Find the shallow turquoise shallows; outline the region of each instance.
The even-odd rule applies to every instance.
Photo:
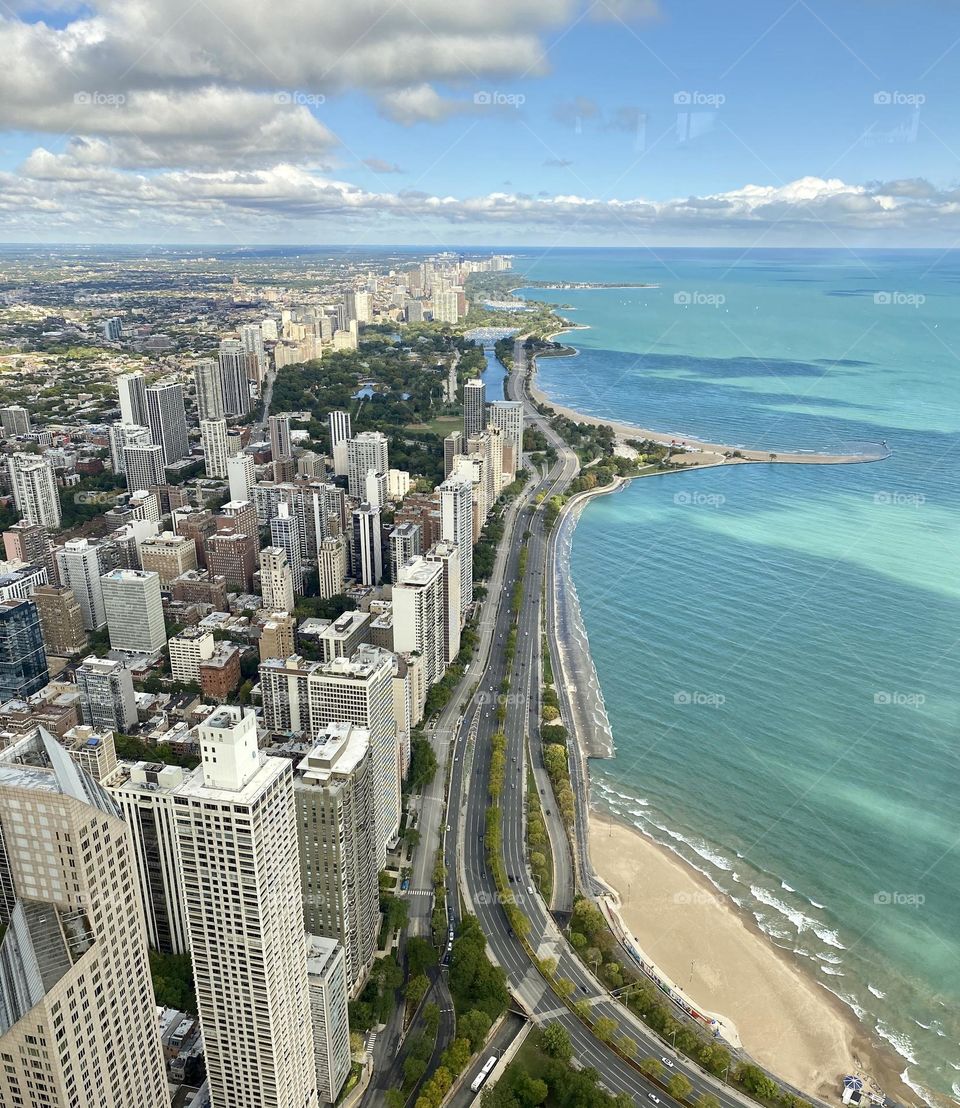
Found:
[[[590,503],[576,531],[571,565],[617,745],[616,760],[592,763],[595,798],[695,864],[902,1055],[912,1083],[960,1096],[960,414],[960,254],[805,251],[593,251],[517,256],[515,268],[540,280],[655,282],[659,288],[529,293],[571,306],[568,317],[591,328],[567,335],[579,356],[541,361],[539,384],[558,404],[663,431],[766,450],[860,451],[884,441],[894,454],[882,463],[844,466],[739,466],[636,481],[624,492]]]

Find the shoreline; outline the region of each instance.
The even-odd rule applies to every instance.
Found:
[[[588,838],[591,862],[600,878],[615,893],[609,900],[642,952],[698,1006],[734,1028],[745,1052],[756,1062],[802,1092],[835,1102],[839,1099],[841,1077],[848,1073],[863,1076],[866,1089],[880,1090],[904,1104],[921,1104],[914,1092],[899,1079],[904,1064],[892,1050],[877,1042],[846,1004],[818,982],[800,963],[769,940],[749,914],[741,911],[701,873],[679,855],[606,810],[590,806]]]
[[[671,462],[687,467],[724,464],[814,464],[818,465],[863,464],[885,460],[892,452],[880,443],[876,454],[834,454],[793,451],[766,451],[705,441],[689,435],[684,436],[642,428],[630,423],[586,414],[553,401],[537,384],[540,355],[534,354],[530,360],[530,371],[525,385],[532,400],[575,422],[611,427],[621,444],[629,439],[645,439],[664,445],[673,445],[686,448],[688,452],[671,456]],[[546,336],[548,342],[573,330],[590,329],[587,325],[571,324]],[[550,357],[571,357],[579,354],[579,350],[572,346],[573,354],[550,355]],[[732,458],[734,452],[741,456]]]

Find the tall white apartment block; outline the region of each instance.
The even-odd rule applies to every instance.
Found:
[[[379,923],[379,898],[372,760],[369,732],[348,722],[333,723],[318,735],[305,755],[295,762],[294,785],[300,847],[305,927],[309,934],[340,941],[345,952],[347,987],[353,996],[362,988],[376,952]],[[276,753],[287,755],[283,747]]]
[[[174,381],[164,381],[146,388],[147,420],[153,442],[163,447],[164,464],[170,465],[189,456],[190,450],[182,386]]]
[[[365,476],[363,499],[375,509],[382,510],[386,505],[388,497],[388,477],[386,473],[369,470]]]
[[[124,470],[128,491],[148,490],[152,486],[165,484],[165,464],[163,446],[141,442],[124,447]]]
[[[351,1070],[346,967],[343,947],[335,940],[312,936],[308,939],[308,976],[318,1094],[322,1102],[334,1104]]]
[[[182,893],[174,811],[174,793],[186,777],[182,767],[146,762],[121,762],[102,784],[119,808],[130,829],[138,884],[146,921],[148,942],[151,947],[163,953],[183,954],[189,951],[189,943]]]
[[[254,460],[252,456],[241,452],[227,457],[227,474],[231,501],[251,500],[251,491],[256,481]]]
[[[221,706],[199,728],[202,763],[176,791],[174,799],[183,891],[212,1108],[317,1108],[318,1104],[292,770],[289,760],[265,756],[258,750],[256,716],[236,706]]]
[[[318,593],[321,598],[327,599],[343,593],[347,569],[347,541],[345,535],[336,535],[321,540],[318,545]]]
[[[488,460],[485,451],[455,456],[451,477],[463,479],[471,484],[473,508],[472,531],[473,541],[477,541],[489,510],[487,478]]]
[[[388,440],[382,432],[367,431],[359,434],[348,440],[347,448],[348,458],[348,493],[356,499],[362,499],[365,494],[366,475],[370,470],[385,474],[389,471]]]
[[[166,644],[166,632],[162,602],[160,578],[157,572],[117,568],[101,577],[103,598],[112,649],[116,650],[152,654],[160,651]]]
[[[293,577],[285,548],[278,546],[269,546],[260,550],[260,572],[261,590],[264,606],[269,612],[293,612],[295,604],[295,597]]]
[[[419,524],[407,522],[393,526],[389,535],[389,557],[390,577],[393,582],[399,581],[399,568],[406,562],[422,553],[422,530]]]
[[[466,382],[464,386],[464,427],[463,432],[465,439],[483,430],[487,425],[486,408],[486,387],[482,379],[476,378]]]
[[[146,398],[145,394],[146,384],[145,378],[142,372],[137,371],[132,373],[120,375],[117,379],[121,420],[124,423],[144,426],[148,425]]]
[[[150,444],[150,432],[148,427],[133,424],[115,423],[109,427],[111,458],[115,473],[125,473],[125,464],[124,449],[129,446]]]
[[[454,661],[460,650],[461,637],[460,588],[460,559],[457,544],[440,539],[425,556],[428,562],[438,562],[443,568],[444,642],[444,661],[448,664]]]
[[[219,364],[212,359],[204,359],[196,364],[194,371],[198,413],[200,420],[217,420],[224,416],[224,403],[222,377]]]
[[[31,431],[31,420],[29,410],[21,405],[9,405],[0,408],[0,428],[4,437],[15,437],[28,435]]]
[[[8,458],[8,465],[15,505],[26,522],[54,529],[59,528],[61,521],[61,510],[58,491],[53,467],[48,460],[40,456],[26,453],[15,453]]]
[[[256,323],[242,325],[240,332],[240,336],[243,347],[252,357],[255,366],[257,382],[261,380],[268,368],[268,360],[264,345],[264,336],[260,324]]]
[[[228,434],[226,421],[220,417],[216,419],[204,419],[200,421],[200,431],[201,443],[204,455],[204,463],[207,476],[211,477],[226,478],[228,474]]]
[[[52,1108],[168,1108],[170,1103],[149,966],[143,912],[137,895],[129,829],[106,791],[86,774],[47,730],[41,729],[0,752],[0,823],[3,849],[0,855],[0,917],[6,925],[0,951],[0,1104],[14,1108],[42,1105]]]
[[[504,470],[512,480],[521,465],[523,446],[523,404],[519,401],[496,400],[488,406],[488,424],[500,429],[504,436]]]
[[[357,582],[364,585],[377,585],[383,580],[382,536],[381,512],[369,503],[363,503],[352,512],[353,534],[352,554],[353,562],[353,575]]]
[[[393,654],[362,645],[352,659],[339,658],[312,669],[307,678],[309,709],[309,731],[316,735],[331,723],[349,721],[369,731],[373,761],[377,867],[381,869],[385,861],[387,844],[395,839],[399,827],[400,805],[400,780],[397,737],[393,709]]]
[[[74,539],[66,542],[55,554],[61,583],[72,590],[80,607],[84,630],[95,631],[105,626],[107,621],[100,578],[100,567],[97,547],[86,539]]]
[[[462,619],[471,605],[473,598],[473,494],[471,481],[451,475],[438,487],[440,493],[441,515],[441,536],[443,540],[456,544],[458,549],[460,576],[460,610]]]
[[[352,437],[350,412],[342,411],[332,411],[327,414],[330,439],[331,451],[339,444],[346,441]]]
[[[432,685],[441,679],[445,670],[445,614],[442,564],[417,557],[401,565],[398,570],[399,580],[392,589],[394,649],[397,653],[419,653],[423,656],[427,681]]]
[[[98,730],[109,730],[122,733],[128,732],[137,722],[138,717],[132,675],[121,661],[89,655],[76,670],[76,680],[81,699],[81,711],[84,724]]]
[[[290,506],[286,503],[279,503],[277,513],[270,521],[271,540],[274,547],[279,547],[284,551],[291,576],[293,590],[298,596],[303,590],[303,576],[301,552],[301,540],[297,521],[290,512]],[[276,610],[292,610],[292,608],[274,609]]]
[[[173,679],[185,683],[200,683],[200,665],[213,657],[216,647],[216,642],[212,633],[195,627],[189,627],[168,639],[169,660]]]

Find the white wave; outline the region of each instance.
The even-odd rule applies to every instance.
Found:
[[[837,933],[821,925],[813,925],[813,932],[826,944],[840,950],[846,949],[839,939]]]
[[[851,998],[842,993],[835,990],[825,983],[818,980],[818,984],[828,992],[843,1003],[854,1012],[858,1019],[862,1019],[865,1014],[865,1009],[863,1008]]]
[[[825,952],[818,955],[820,959],[830,964],[837,965],[842,963],[842,959],[830,953]]]
[[[739,874],[735,871],[731,871],[731,879],[736,882],[740,882],[741,878]]]
[[[781,888],[788,892],[795,892],[796,890],[786,882],[781,880]]]
[[[933,1025],[931,1024],[925,1024],[915,1018],[911,1017],[912,1021],[918,1026],[925,1030],[931,1030]]]
[[[812,899],[809,899],[809,903],[814,907],[821,910],[826,906],[817,902]]]
[[[751,885],[750,890],[753,896],[761,903],[773,909],[791,922],[800,934],[809,929],[815,929],[815,921],[798,910],[792,907],[763,888],[756,885]]]
[[[960,1083],[954,1082],[951,1087],[952,1092],[955,1097],[960,1098]]]
[[[802,957],[810,959],[816,959],[817,956],[810,952],[798,947],[794,947],[792,951],[795,954]]]
[[[950,1062],[951,1067],[958,1071],[960,1071],[960,1064],[955,1064],[957,1063]]]
[[[882,999],[886,997],[886,993],[878,988],[868,983],[867,988],[873,995],[879,999]]]
[[[875,1028],[876,1033],[889,1042],[896,1052],[911,1064],[918,1064],[914,1052],[914,1047],[909,1038],[901,1033],[895,1032],[879,1021]]]
[[[845,974],[841,971],[832,967],[823,965],[819,965],[818,967],[820,971],[831,976],[845,976]]]
[[[789,938],[789,933],[776,926],[765,916],[759,912],[754,912],[753,915],[760,929],[768,936],[772,938],[776,938],[785,939]]]
[[[900,1076],[900,1079],[926,1104],[932,1108],[936,1108],[935,1103],[929,1096],[924,1088],[911,1080],[909,1076],[909,1070],[907,1067]]]

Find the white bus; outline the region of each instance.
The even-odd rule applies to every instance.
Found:
[[[491,1056],[486,1062],[470,1086],[471,1091],[475,1093],[479,1091],[491,1073],[497,1062],[497,1056]]]

